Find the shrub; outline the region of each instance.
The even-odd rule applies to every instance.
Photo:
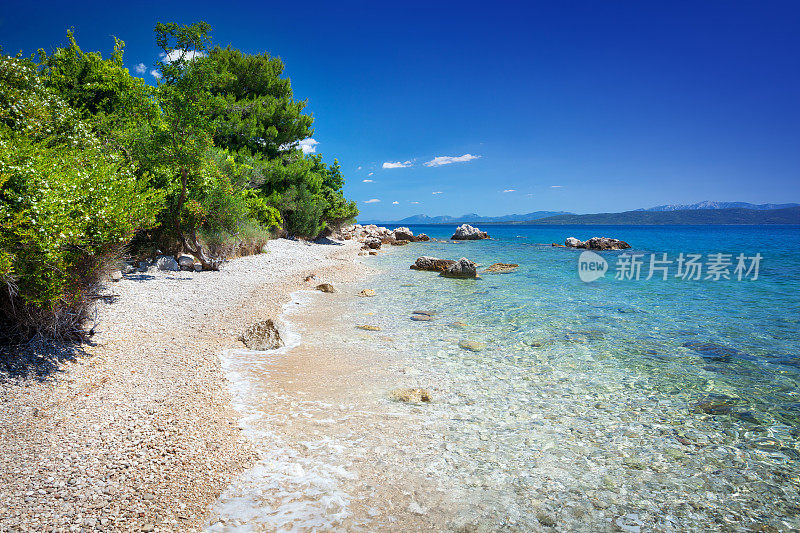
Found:
[[[7,340],[22,340],[37,336],[65,339],[77,339],[83,337],[82,326],[91,308],[91,302],[103,273],[138,229],[152,224],[160,203],[159,195],[146,189],[146,183],[140,182],[118,154],[103,152],[88,128],[66,104],[39,83],[31,64],[14,58],[0,58],[0,101],[6,105],[0,115],[0,277],[6,286],[0,295],[0,335]]]

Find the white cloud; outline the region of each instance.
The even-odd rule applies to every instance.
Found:
[[[561,188],[564,186],[558,185],[552,185],[551,188]]]
[[[361,181],[364,183],[373,183],[373,180],[369,179],[365,179]]]
[[[381,165],[383,169],[402,168],[406,168],[412,166],[413,163],[410,161],[401,162],[385,162]]]
[[[307,138],[309,139],[304,139],[298,142],[298,145],[301,149],[304,154],[315,153],[316,151],[316,146],[320,143],[312,138]]]
[[[442,191],[436,191],[432,192],[433,195],[437,195],[442,194]]]
[[[374,172],[369,172],[368,175],[368,177],[373,176]]]
[[[160,79],[161,77],[160,71],[159,73],[158,70],[154,69],[150,71],[151,76],[152,76],[156,79]]]
[[[190,61],[198,57],[204,57],[207,55],[203,52],[191,51],[186,51],[182,49],[176,49],[167,54],[161,54],[162,60],[164,63],[177,61],[182,58],[186,61]]]
[[[480,155],[473,155],[468,153],[461,156],[437,156],[432,160],[424,163],[425,166],[432,167],[436,167],[450,164],[458,162],[468,162],[472,160],[477,159],[481,157]]]
[[[501,192],[505,193],[509,193],[514,192],[517,190],[515,189],[506,189]]]
[[[368,204],[371,203],[378,203],[381,201],[378,199],[370,199],[363,202],[364,203]]]
[[[393,200],[392,205],[399,205],[399,201],[394,201]]]
[[[420,202],[418,201],[413,201],[409,203],[413,204],[420,204]]]
[[[144,74],[146,71],[146,67],[143,62],[138,64],[134,66],[134,71],[138,74]]]
[[[362,166],[358,166],[357,169],[357,170],[361,171],[359,170],[362,170]]]

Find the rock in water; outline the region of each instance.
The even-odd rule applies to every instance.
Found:
[[[374,237],[367,237],[364,241],[364,243],[368,248],[373,249],[378,249],[381,247],[382,241],[380,238]]]
[[[326,293],[333,293],[337,292],[336,290],[331,284],[327,283],[323,283],[316,286],[316,290]]]
[[[433,271],[443,272],[456,262],[452,260],[442,259],[434,257],[424,256],[416,259],[415,264],[409,267],[414,270]]]
[[[458,344],[460,348],[470,351],[475,352],[479,352],[483,350],[486,346],[486,344],[482,342],[471,340],[461,340]]]
[[[360,329],[370,331],[381,331],[381,329],[379,326],[369,325],[358,325],[357,327]]]
[[[432,398],[430,394],[427,390],[419,388],[409,388],[407,389],[397,389],[391,392],[392,399],[408,403],[427,403],[432,401]]]
[[[394,238],[399,241],[413,241],[414,237],[413,232],[407,227],[399,227],[394,230]]]
[[[413,321],[420,321],[429,322],[434,320],[433,316],[427,315],[418,314],[414,314],[409,318]]]
[[[453,278],[463,278],[467,279],[472,278],[472,279],[477,278],[476,264],[463,257],[453,264],[440,274],[441,276]]]
[[[271,318],[257,323],[250,326],[239,336],[239,340],[243,342],[249,350],[263,351],[278,348],[284,345],[279,331]]]
[[[416,235],[414,239],[417,242],[422,242],[429,241],[430,237],[423,233]]]
[[[520,266],[517,264],[495,263],[488,267],[482,272],[487,273],[505,273],[512,272]]]
[[[174,257],[164,255],[157,258],[156,264],[158,270],[167,271],[179,271],[180,267],[178,263]]]
[[[376,291],[372,289],[363,289],[363,290],[359,292],[358,296],[363,297],[371,297],[376,296]]]
[[[451,239],[454,240],[473,240],[488,239],[489,237],[488,233],[482,231],[468,224],[463,224],[457,228]]]
[[[626,242],[616,239],[605,237],[593,237],[586,241],[581,241],[573,237],[570,237],[565,240],[565,245],[568,247],[595,250],[618,250],[631,248],[631,246]]]

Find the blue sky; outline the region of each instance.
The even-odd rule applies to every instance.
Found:
[[[126,66],[145,65],[144,78],[158,59],[152,31],[156,21],[192,22],[203,19],[212,25],[214,42],[254,53],[267,51],[284,59],[297,97],[307,99],[315,120],[314,148],[330,162],[338,157],[347,178],[346,194],[358,202],[363,218],[391,220],[418,213],[459,215],[468,212],[495,215],[543,210],[583,212],[618,211],[667,203],[691,203],[703,200],[766,202],[800,202],[800,36],[800,4],[792,1],[712,2],[573,1],[472,3],[468,2],[305,2],[148,2],[63,4],[6,2],[0,8],[0,43],[7,54],[64,44],[66,28],[73,27],[81,47],[109,54],[113,34],[126,41]]]

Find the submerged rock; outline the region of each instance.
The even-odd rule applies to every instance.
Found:
[[[455,264],[455,261],[446,259],[441,259],[429,256],[423,256],[416,259],[415,264],[410,266],[410,269],[417,270],[445,272],[451,265]]]
[[[463,257],[450,266],[439,275],[452,278],[477,278],[476,262],[475,263]]]
[[[517,264],[495,263],[485,269],[482,273],[507,273],[515,270],[520,266]]]
[[[274,349],[283,346],[284,344],[279,331],[271,318],[251,325],[239,336],[239,340],[243,342],[248,349],[252,350],[261,351]]]
[[[454,240],[472,240],[489,239],[489,234],[479,229],[468,224],[463,224],[457,228],[451,239]]]
[[[396,389],[391,392],[391,398],[396,401],[400,401],[408,403],[427,403],[432,401],[432,398],[430,394],[427,390],[420,388],[407,388],[405,389]]]
[[[411,314],[418,315],[422,315],[431,316],[431,317],[435,315],[435,312],[429,311],[419,310],[415,310],[411,312],[413,313]]]
[[[363,297],[371,297],[376,296],[376,291],[372,289],[362,289],[358,294],[358,296]]]
[[[327,283],[323,283],[316,286],[315,289],[321,292],[328,293],[333,293],[337,292],[336,290],[331,284]]]
[[[729,362],[733,357],[744,358],[748,358],[747,354],[735,349],[719,344],[711,342],[703,342],[691,341],[683,344],[683,347],[689,348],[701,355],[704,360],[715,362]]]
[[[370,331],[381,331],[381,329],[379,326],[369,325],[358,325],[357,327],[360,329]]]
[[[474,352],[480,352],[486,347],[486,343],[478,341],[470,340],[462,340],[457,344],[462,349]]]
[[[426,322],[434,320],[433,316],[421,314],[414,314],[409,318],[413,321],[424,321]]]

